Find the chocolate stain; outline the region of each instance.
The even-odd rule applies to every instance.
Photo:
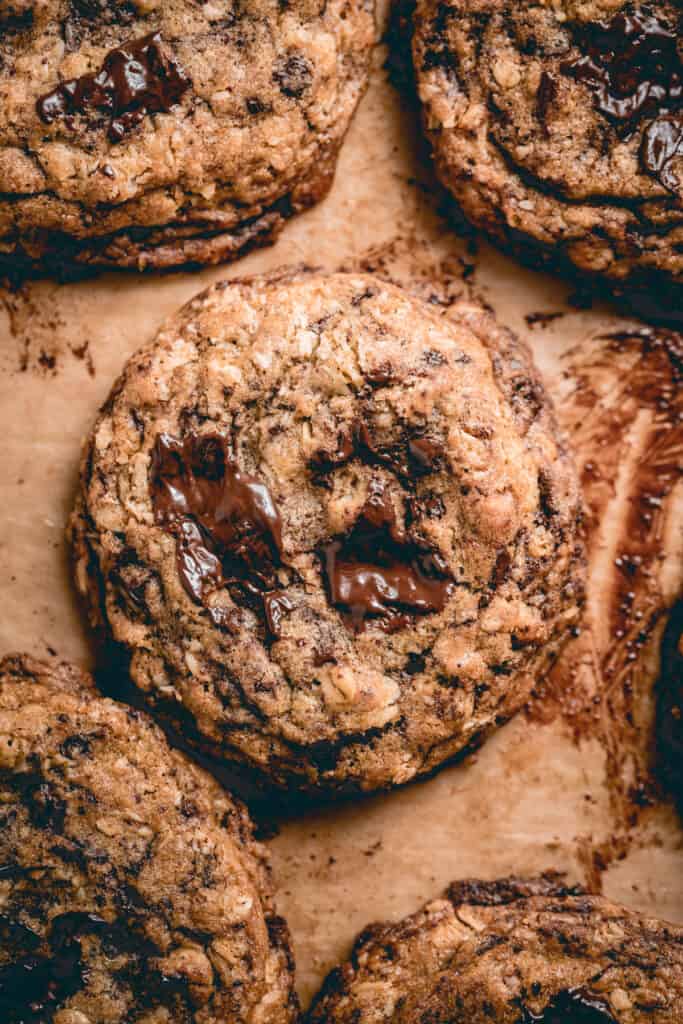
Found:
[[[25,283],[19,288],[0,285],[0,314],[6,313],[10,335],[15,343],[15,353],[7,345],[5,353],[7,358],[16,359],[14,369],[20,373],[29,373],[41,377],[56,377],[65,366],[65,358],[72,357],[82,363],[90,377],[96,377],[96,369],[89,339],[83,338],[81,329],[72,315],[66,320],[59,308],[60,286],[50,282]],[[80,340],[73,341],[74,335]]]
[[[178,62],[170,57],[160,33],[156,32],[136,41],[130,42],[108,53],[99,71],[64,81],[37,100],[36,110],[44,123],[51,124],[57,120],[65,121],[69,128],[74,129],[76,115],[109,117],[108,137],[112,143],[118,143],[150,113],[168,112],[182,97],[190,87],[190,80]]]
[[[665,556],[666,527],[673,508],[674,490],[683,477],[683,338],[675,332],[647,327],[636,327],[592,338],[566,357],[565,393],[557,412],[573,443],[585,498],[589,597],[582,627],[548,677],[538,684],[526,714],[532,719],[546,724],[560,717],[566,722],[576,743],[596,738],[605,752],[607,785],[615,823],[615,837],[602,847],[583,851],[596,885],[610,861],[628,846],[627,831],[632,830],[653,791],[651,749],[654,724],[652,685],[656,668],[658,627],[667,602],[661,572]]]

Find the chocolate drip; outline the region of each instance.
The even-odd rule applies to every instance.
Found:
[[[237,602],[259,611],[273,636],[278,636],[283,613],[292,607],[288,597],[278,592],[277,567],[281,565],[282,547],[282,527],[279,514],[269,490],[264,483],[240,470],[225,439],[217,435],[198,435],[190,433],[182,440],[163,434],[157,436],[152,453],[150,487],[156,522],[177,537],[177,569],[185,590],[196,603],[205,605],[208,595],[226,585]]]
[[[644,118],[656,118],[645,131],[639,156],[642,168],[673,192],[680,186],[671,166],[674,159],[683,154],[683,119],[675,114],[683,108],[683,67],[679,50],[679,29],[648,10],[638,11],[628,9],[617,14],[612,20],[574,26],[574,32],[584,55],[561,65],[562,72],[589,86],[593,91],[597,109],[628,137],[635,129],[638,121]]]
[[[618,1024],[605,1001],[601,998],[583,989],[575,989],[559,993],[541,1015],[537,1015],[525,1010],[520,1024]]]
[[[385,631],[394,631],[406,625],[414,615],[434,613],[443,609],[454,587],[441,556],[416,542],[397,518],[390,499],[381,482],[374,481],[369,496],[353,529],[346,537],[333,540],[324,547],[322,555],[329,599],[332,604],[341,609],[349,625],[356,631],[362,631],[367,618],[379,618]]]
[[[161,34],[157,32],[113,50],[107,55],[99,71],[62,82],[53,90],[41,97],[37,103],[37,112],[43,121],[51,125],[57,118],[69,121],[76,115],[98,113],[111,118],[108,132],[111,142],[118,143],[150,113],[167,112],[178,102],[190,86],[190,81],[182,67],[165,52]]]

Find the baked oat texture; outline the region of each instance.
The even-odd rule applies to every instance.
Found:
[[[215,756],[249,762],[280,784],[368,790],[398,784],[434,768],[511,716],[526,700],[536,678],[545,672],[577,618],[583,583],[583,554],[578,537],[580,510],[575,472],[527,348],[478,306],[464,304],[445,313],[374,277],[358,274],[304,274],[220,283],[189,303],[127,365],[93,430],[83,455],[80,490],[71,526],[77,584],[93,620],[130,651],[132,678],[157,710],[173,717],[188,739]],[[247,505],[254,488],[271,504],[270,519]]]
[[[0,0],[0,260],[7,268],[112,266],[142,269],[216,263],[236,257],[247,248],[273,240],[289,217],[322,199],[331,185],[339,148],[366,82],[374,35],[372,0],[249,0],[245,3],[164,0]],[[67,96],[60,83],[81,79],[75,96]]]
[[[444,898],[428,903],[421,911],[398,923],[371,925],[358,939],[349,962],[331,972],[307,1019],[310,1024],[517,1024],[676,1024],[683,1016],[683,929],[635,914],[604,899],[563,888],[558,878],[550,876],[532,880],[468,881],[454,883]]]
[[[426,130],[441,178],[472,222],[518,255],[562,270],[610,279],[614,285],[660,288],[659,299],[666,300],[666,286],[683,284],[683,52],[680,45],[683,13],[680,2],[626,3],[615,0],[554,0],[550,2],[511,2],[507,0],[416,0],[414,59]]]
[[[254,1024],[286,1024],[297,1019],[287,928],[274,912],[265,852],[254,840],[247,815],[212,778],[168,746],[161,732],[141,713],[98,696],[90,678],[62,662],[43,663],[21,655],[0,661],[0,1019],[6,1024],[223,1024],[227,1021]]]

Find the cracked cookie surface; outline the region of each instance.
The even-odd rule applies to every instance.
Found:
[[[331,186],[338,151],[366,81],[375,32],[371,0],[312,0],[197,3],[192,0],[117,0],[0,0],[0,262],[13,269],[115,266],[142,269],[220,262],[273,239],[289,217],[320,200]]]
[[[193,300],[126,366],[84,451],[80,491],[71,526],[77,581],[94,621],[130,651],[132,678],[159,712],[171,716],[188,739],[214,756],[248,762],[281,783],[367,790],[402,783],[437,766],[517,711],[575,623],[582,596],[583,554],[578,537],[579,503],[574,467],[558,434],[547,397],[526,348],[479,307],[463,304],[447,314],[370,275],[291,274],[219,284]]]
[[[288,1024],[298,1017],[286,924],[275,915],[265,851],[254,841],[248,815],[211,777],[166,743],[161,731],[142,713],[99,697],[90,678],[67,664],[11,655],[0,662],[0,1014],[3,1024],[220,1024],[227,1020],[248,1024]]]
[[[656,4],[615,0],[558,0],[552,3],[512,3],[507,0],[418,0],[415,18],[414,59],[426,127],[441,178],[473,222],[514,252],[558,268],[641,286],[683,285],[683,52],[681,48],[681,4],[672,0]]]
[[[550,876],[532,880],[466,881],[454,883],[444,898],[433,901],[402,922],[372,925],[359,936],[350,960],[330,974],[307,1019],[310,1024],[450,1024],[454,1021],[481,1024],[675,1024],[683,1013],[683,929],[635,914],[604,899],[562,887],[557,878]]]

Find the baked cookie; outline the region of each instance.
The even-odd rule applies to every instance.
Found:
[[[251,0],[247,3],[141,0],[0,0],[0,266],[161,268],[221,262],[274,239],[289,217],[321,200],[331,185],[339,148],[365,85],[374,35],[372,0]]]
[[[103,625],[130,653],[132,678],[153,704],[210,754],[249,762],[281,783],[369,789],[396,784],[435,767],[517,711],[575,623],[583,588],[577,480],[528,350],[479,307],[464,305],[449,315],[370,275],[304,275],[221,283],[193,300],[128,364],[100,416],[84,452],[80,492],[72,521],[77,584],[95,625]]]
[[[247,814],[208,775],[168,746],[161,732],[142,713],[97,696],[91,680],[72,667],[15,656],[0,661],[0,1018],[4,1024],[219,1024],[288,1024],[298,1017],[286,925],[274,912],[264,849],[254,842]]]
[[[663,639],[658,698],[659,702],[659,743],[665,774],[679,798],[683,799],[683,600],[673,610]]]
[[[601,898],[562,888],[557,878],[550,876],[534,880],[466,881],[454,884],[443,899],[435,900],[401,923],[372,925],[358,939],[349,962],[331,973],[307,1018],[309,1024],[563,1024],[678,1024],[683,1017],[683,929],[630,912]]]
[[[414,60],[427,134],[432,144],[439,174],[469,219],[519,255],[565,270],[604,277],[629,288],[657,286],[664,301],[667,286],[683,284],[683,50],[681,44],[683,10],[678,0],[627,3],[616,0],[557,0],[533,3],[504,0],[416,0]]]

